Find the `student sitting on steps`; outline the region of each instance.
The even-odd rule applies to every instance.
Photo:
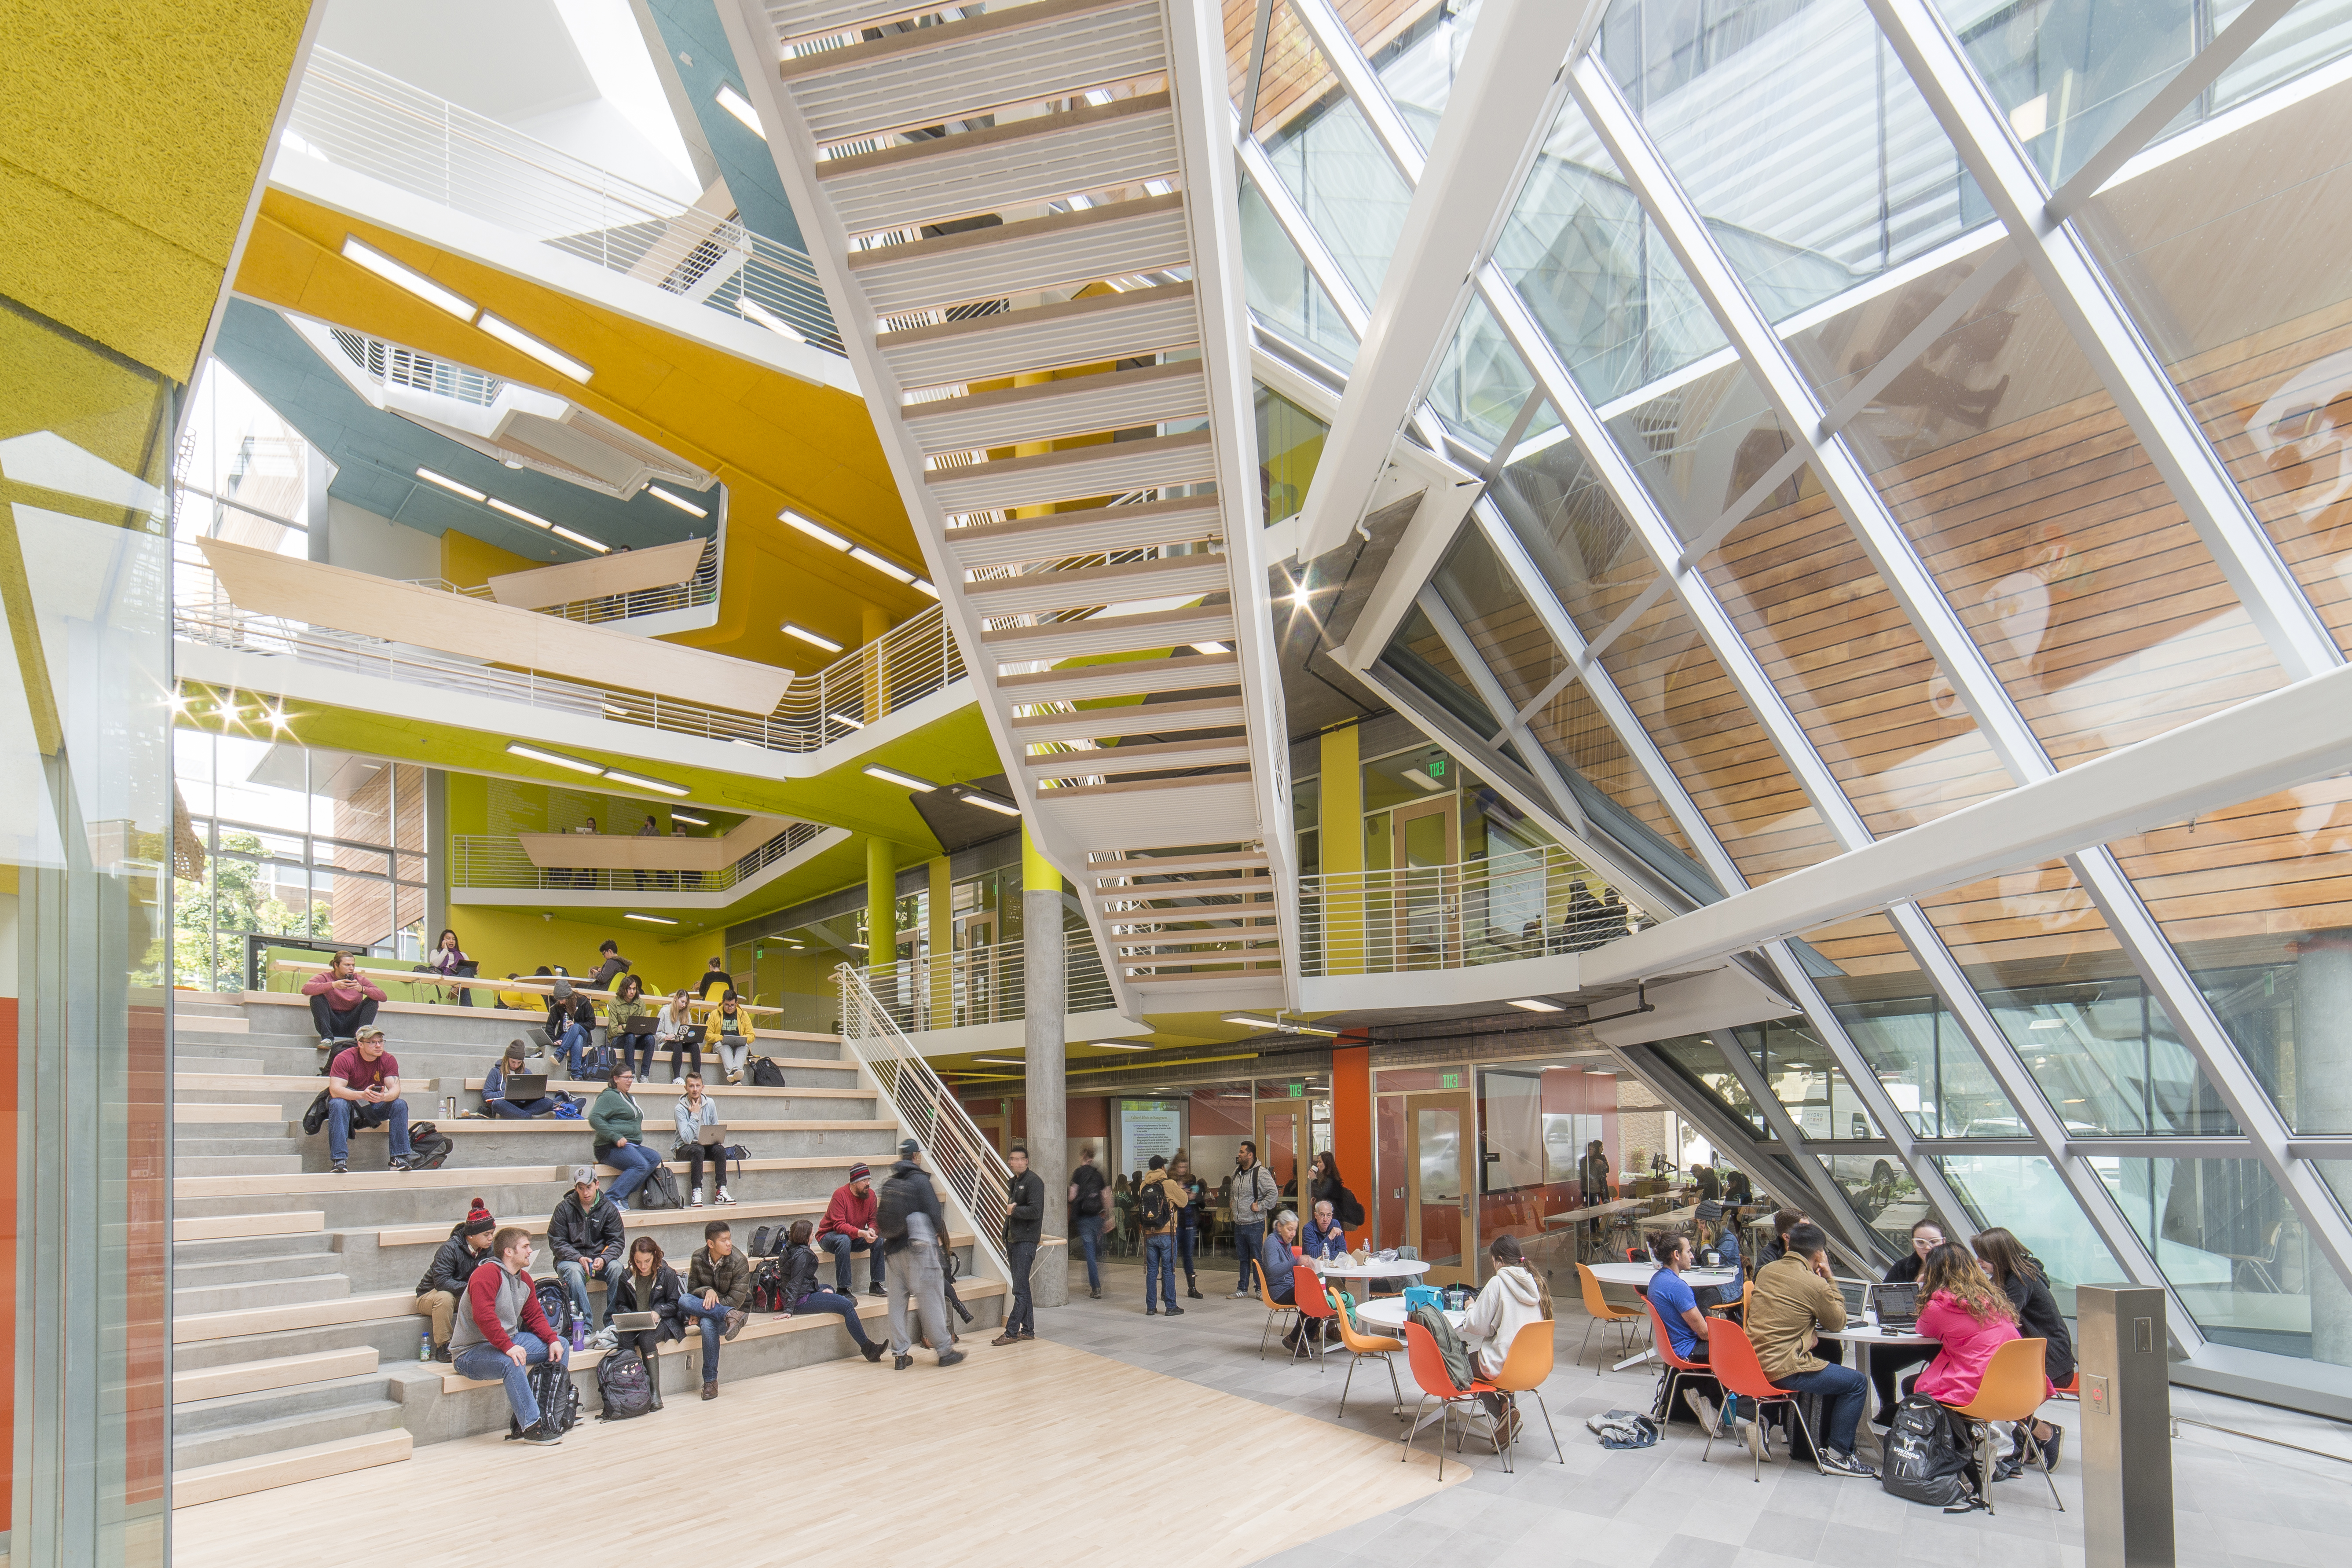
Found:
[[[309,1000],[321,1050],[331,1050],[356,1037],[362,1027],[373,1022],[386,994],[369,979],[357,973],[354,957],[348,953],[337,953],[329,968],[304,984],[300,991]]]
[[[467,1217],[454,1226],[449,1237],[441,1244],[424,1276],[418,1281],[415,1310],[431,1321],[432,1360],[449,1363],[455,1315],[476,1268],[494,1266],[490,1244],[497,1225],[478,1196],[472,1199]]]
[[[590,1279],[601,1279],[608,1282],[607,1312],[611,1310],[610,1280],[620,1261],[625,1237],[619,1206],[598,1191],[593,1167],[575,1164],[571,1171],[572,1188],[557,1204],[549,1222],[548,1239],[555,1259],[554,1266],[582,1325],[593,1324],[588,1288]]]
[[[404,1172],[410,1169],[409,1112],[401,1093],[397,1059],[384,1048],[383,1030],[370,1024],[360,1028],[356,1043],[338,1054],[330,1064],[327,1112],[331,1173],[347,1174],[349,1137],[352,1130],[388,1126],[391,1148],[388,1169]]]
[[[723,1143],[702,1144],[698,1129],[722,1122],[714,1101],[705,1094],[702,1076],[698,1070],[688,1073],[684,1092],[674,1105],[674,1123],[677,1140],[672,1157],[688,1162],[691,1184],[690,1207],[704,1206],[703,1168],[707,1161],[713,1165],[714,1202],[724,1207],[736,1203],[726,1184],[727,1157]]]
[[[751,1049],[752,1028],[749,1016],[740,1012],[740,997],[730,989],[724,994],[719,1009],[713,1018],[710,1032],[711,1041],[719,1057],[722,1068],[729,1083],[742,1082],[742,1069]]]
[[[536,1363],[564,1362],[566,1346],[541,1309],[528,1267],[534,1252],[529,1233],[518,1226],[497,1230],[493,1238],[494,1265],[477,1268],[469,1278],[464,1311],[458,1314],[453,1336],[455,1370],[464,1376],[480,1381],[501,1380],[524,1442],[537,1447],[560,1444],[562,1436],[544,1427],[530,1384],[530,1368]]]
[[[668,1266],[659,1245],[651,1236],[640,1236],[630,1245],[626,1268],[607,1287],[608,1314],[647,1310],[659,1314],[663,1321],[655,1329],[617,1332],[615,1352],[635,1349],[651,1369],[660,1343],[685,1336],[682,1304],[685,1288],[675,1269]]]
[[[552,1116],[559,1102],[554,1097],[544,1094],[520,1102],[508,1098],[507,1085],[513,1078],[526,1072],[527,1044],[520,1040],[510,1041],[502,1058],[487,1073],[482,1092],[484,1110],[493,1118],[527,1119]]]
[[[712,1221],[705,1227],[706,1244],[690,1260],[687,1286],[680,1306],[683,1316],[699,1325],[703,1346],[701,1397],[707,1401],[716,1397],[719,1342],[733,1339],[745,1323],[751,1278],[747,1260],[733,1249],[730,1227],[723,1221]]]
[[[838,1314],[867,1363],[878,1363],[884,1347],[866,1333],[858,1314],[858,1302],[849,1295],[822,1288],[818,1283],[820,1263],[811,1241],[813,1223],[804,1218],[793,1222],[789,1228],[787,1245],[781,1261],[782,1280],[780,1295],[785,1315],[826,1312]]]
[[[635,1079],[628,1068],[616,1068],[607,1085],[592,1106],[588,1118],[593,1135],[596,1162],[613,1166],[619,1173],[610,1188],[609,1197],[623,1211],[629,1209],[628,1200],[663,1160],[644,1143],[642,1109],[631,1095]]]

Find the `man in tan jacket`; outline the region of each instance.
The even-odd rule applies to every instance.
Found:
[[[1875,1479],[1875,1471],[1853,1455],[1854,1433],[1866,1402],[1867,1381],[1853,1369],[1823,1361],[1815,1352],[1820,1331],[1841,1331],[1846,1325],[1845,1303],[1828,1265],[1826,1236],[1818,1226],[1802,1222],[1790,1229],[1786,1254],[1758,1271],[1745,1312],[1745,1327],[1764,1373],[1778,1387],[1822,1398],[1826,1415],[1815,1442],[1822,1468],[1829,1474]]]
[[[1164,1156],[1154,1155],[1135,1199],[1138,1224],[1144,1239],[1147,1315],[1157,1315],[1163,1310],[1156,1303],[1163,1298],[1165,1316],[1183,1315],[1174,1289],[1174,1262],[1180,1215],[1190,1195],[1182,1184],[1170,1178]]]

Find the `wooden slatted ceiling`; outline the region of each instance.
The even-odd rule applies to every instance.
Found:
[[[1261,135],[1278,126],[1336,86],[1336,79],[1313,46],[1310,37],[1286,0],[1275,0],[1252,131]],[[1339,0],[1333,9],[1364,54],[1371,57],[1435,7],[1439,0]],[[1223,14],[1229,90],[1238,107],[1245,91],[1255,17],[1255,0],[1226,0]]]
[[[2193,969],[2288,961],[2290,941],[2352,927],[2352,778],[2338,775],[2116,843],[2118,858],[2168,935]]]

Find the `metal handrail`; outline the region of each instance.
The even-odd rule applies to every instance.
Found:
[[[802,249],[750,230],[740,223],[648,189],[371,67],[325,48],[313,48],[287,131],[287,146],[596,263],[668,292],[841,354],[842,343],[810,258]]]
[[[532,607],[534,612],[583,624],[604,625],[711,605],[718,598],[719,566],[717,540],[707,540],[693,574],[680,582],[652,588],[635,589],[556,605]],[[403,579],[403,583],[490,602],[497,602],[493,590],[487,584],[461,585],[438,577]]]
[[[576,891],[593,890],[632,894],[649,890],[698,892],[728,890],[751,879],[767,867],[792,855],[826,831],[823,825],[797,821],[729,865],[711,870],[642,868],[545,868],[533,863],[516,837],[470,835],[452,836],[452,887],[531,889]]]
[[[1017,940],[868,967],[860,973],[866,993],[901,1031],[911,1034],[954,1027],[1016,1021],[1026,1017],[1024,945]],[[1066,942],[1063,1015],[1114,1010],[1117,1002],[1093,942],[1074,931]]]
[[[1502,852],[1454,865],[1307,874],[1300,877],[1301,974],[1314,976],[1448,970],[1597,948],[1659,921],[1629,902],[1597,872],[1562,847],[1544,846]],[[1203,920],[1214,919],[1219,911],[1213,906],[1202,910]]]
[[[869,1071],[911,1135],[921,1143],[931,1169],[943,1180],[975,1224],[974,1244],[994,1260],[1001,1278],[1013,1277],[1001,1244],[1010,1211],[1010,1171],[1003,1159],[868,988],[857,969],[845,963],[835,970],[840,991],[840,1038]]]

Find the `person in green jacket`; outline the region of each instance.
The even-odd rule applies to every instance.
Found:
[[[643,1111],[631,1094],[635,1076],[626,1066],[617,1068],[592,1107],[588,1117],[595,1139],[594,1151],[598,1163],[614,1167],[618,1173],[607,1194],[625,1212],[630,1207],[628,1199],[663,1161],[660,1156],[643,1143]]]
[[[642,984],[636,975],[629,974],[621,978],[614,999],[607,1007],[608,1038],[619,1065],[629,1066],[640,1079],[650,1074],[655,1050],[655,1036],[650,1033],[632,1035],[625,1027],[632,1018],[652,1016],[654,1011],[642,999]]]

